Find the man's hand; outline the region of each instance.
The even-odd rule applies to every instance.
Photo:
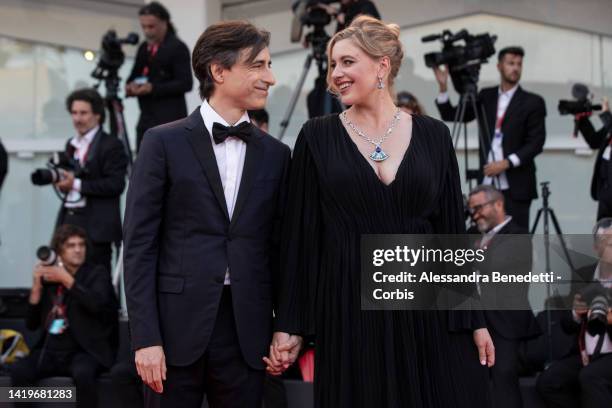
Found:
[[[42,277],[43,275],[42,270],[42,266],[39,261],[35,266],[33,272],[33,282],[29,298],[29,303],[34,305],[39,303],[42,295],[42,288],[43,290],[42,281]]]
[[[47,282],[57,283],[61,284],[70,290],[74,282],[74,277],[65,269],[61,263],[58,263],[58,265],[48,266],[40,266],[40,272],[43,279]]]
[[[126,84],[125,88],[126,96],[136,96],[135,91],[137,86],[134,82],[130,82]]]
[[[610,308],[608,309],[607,318],[607,323],[608,325],[612,325],[612,308]]]
[[[609,104],[609,100],[607,97],[603,97],[602,100],[602,112],[609,112],[610,110]]]
[[[135,357],[135,362],[138,374],[144,383],[157,393],[163,393],[163,383],[166,379],[166,365],[164,352],[162,346],[152,346],[136,350]]]
[[[434,75],[435,73],[435,78],[439,85],[439,93],[443,93],[447,92],[448,72],[448,66],[444,64],[444,69],[442,69],[442,66],[437,66],[433,67]]]
[[[138,96],[150,94],[152,91],[152,84],[148,82],[147,83],[141,84],[133,84],[133,89],[132,91],[134,96]]]
[[[581,318],[585,316],[588,312],[588,305],[583,299],[581,295],[577,293],[574,296],[573,304],[572,309],[575,315]]]
[[[270,348],[270,352],[269,357],[262,357],[267,366],[266,370],[272,375],[280,375],[295,362],[299,354],[303,341],[302,337],[282,332],[275,332],[273,338]]]
[[[485,175],[491,177],[496,176],[507,170],[510,166],[508,161],[509,160],[506,159],[502,160],[489,163],[485,165],[483,170]]]
[[[493,342],[489,333],[486,328],[474,330],[473,336],[474,342],[478,349],[479,359],[482,366],[487,365],[490,369],[495,363],[495,350]]]
[[[61,170],[63,176],[61,180],[54,185],[61,191],[65,193],[67,193],[71,191],[72,190],[75,177],[73,172],[69,172],[65,170]]]

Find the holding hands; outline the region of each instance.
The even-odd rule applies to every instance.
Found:
[[[275,332],[270,347],[270,353],[268,357],[263,357],[264,362],[267,364],[266,371],[271,375],[277,376],[282,374],[286,370],[296,361],[303,343],[302,337],[282,332]]]

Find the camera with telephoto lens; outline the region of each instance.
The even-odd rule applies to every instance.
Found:
[[[124,38],[117,37],[117,32],[111,29],[106,32],[102,39],[101,46],[102,51],[98,63],[91,76],[96,79],[103,80],[111,77],[115,77],[119,69],[122,65],[125,59],[125,55],[122,49],[122,44],[127,44],[136,45],[139,40],[138,34],[131,32]]]
[[[573,100],[560,100],[558,106],[559,113],[562,115],[567,115],[569,114],[574,115],[582,113],[590,113],[590,112],[603,109],[601,104],[593,104],[592,101],[593,96],[589,89],[585,84],[577,83],[572,86],[572,94]]]
[[[36,255],[42,265],[47,266],[51,266],[56,264],[58,257],[56,253],[53,249],[48,246],[41,246],[36,250]]]
[[[587,322],[587,330],[592,336],[605,333],[607,325],[607,317],[608,311],[612,304],[612,289],[606,288],[596,281],[579,292],[583,299],[587,303],[590,313]]]
[[[443,43],[441,52],[433,52],[425,54],[424,59],[427,67],[432,68],[447,64],[453,85],[458,93],[462,94],[468,91],[475,90],[479,78],[480,66],[488,61],[488,58],[495,54],[495,42],[498,36],[485,33],[474,35],[470,34],[466,29],[464,29],[454,34],[449,30],[445,30],[440,34],[434,34],[423,37],[421,42],[429,42],[439,40]],[[461,40],[463,44],[457,44]]]
[[[49,160],[47,164],[47,168],[40,168],[31,173],[31,182],[35,185],[42,186],[57,183],[63,179],[63,175],[62,170],[73,172],[76,178],[80,178],[87,172],[83,169],[78,161],[69,157],[65,152],[56,152]]]

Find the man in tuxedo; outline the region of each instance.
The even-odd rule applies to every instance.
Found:
[[[102,128],[105,115],[104,100],[96,90],[87,88],[74,91],[67,97],[66,106],[70,114],[77,135],[68,140],[65,149],[65,155],[73,163],[74,171],[62,171],[62,179],[55,185],[67,195],[58,213],[56,225],[70,224],[80,226],[87,232],[88,242],[87,260],[93,264],[100,264],[110,271],[111,265],[112,243],[118,244],[121,240],[120,196],[124,192],[128,161],[124,147],[120,140],[104,132]]]
[[[485,319],[496,349],[496,361],[491,370],[494,393],[495,408],[519,408],[523,406],[519,384],[519,347],[522,341],[535,337],[541,332],[527,301],[528,285],[507,284],[482,285],[481,297],[485,306],[499,305],[502,310],[485,310]],[[476,227],[468,231],[481,233],[477,246],[486,249],[486,262],[478,266],[481,271],[523,274],[531,271],[532,259],[532,248],[527,229],[515,223],[512,216],[507,216],[504,207],[504,195],[494,187],[489,185],[481,185],[470,191],[468,206]],[[518,236],[512,236],[508,234],[525,234]]]
[[[612,406],[612,307],[608,308],[607,316],[603,316],[603,326],[600,322],[600,330],[596,330],[591,321],[593,294],[606,292],[612,296],[612,218],[603,218],[597,222],[593,231],[595,251],[600,259],[597,263],[578,269],[573,277],[570,295],[573,299],[572,310],[568,310],[561,324],[565,332],[575,335],[575,345],[568,356],[551,364],[539,377],[536,385],[537,389],[549,408],[568,408],[572,407],[595,408]]]
[[[210,407],[260,407],[264,376],[263,356],[268,354],[272,333],[272,318],[277,266],[278,231],[285,199],[290,159],[290,149],[251,124],[246,110],[264,108],[270,86],[276,82],[270,68],[269,33],[244,22],[229,21],[210,25],[194,46],[192,62],[199,84],[202,105],[187,118],[151,129],[147,133],[133,171],[127,199],[124,233],[124,259],[126,294],[132,342],[138,373],[146,384],[145,401],[147,406],[178,407],[200,407],[205,393]]]
[[[597,220],[607,217],[612,217],[612,166],[611,162],[612,144],[612,113],[610,112],[608,99],[604,99],[600,116],[604,126],[596,132],[589,119],[590,113],[576,115],[578,129],[591,148],[598,150],[591,182],[591,196],[593,200],[598,201]]]
[[[63,225],[57,229],[53,236],[52,247],[59,257],[57,263],[49,266],[38,263],[34,269],[32,287],[30,293],[26,324],[29,330],[43,329],[43,335],[33,347],[30,355],[10,367],[12,386],[33,386],[38,379],[55,376],[66,375],[73,378],[76,386],[77,407],[97,407],[97,375],[112,365],[116,353],[118,320],[117,315],[118,305],[111,282],[110,274],[99,265],[95,266],[85,262],[86,250],[86,234],[82,228],[71,225]]]
[[[187,108],[184,94],[192,90],[193,83],[190,65],[189,49],[177,36],[168,11],[162,4],[154,1],[143,6],[139,12],[139,20],[146,39],[138,48],[135,61],[130,75],[127,80],[126,87],[126,96],[137,96],[141,112],[137,126],[137,150],[139,150],[145,131],[152,127],[187,117]]]
[[[505,207],[508,214],[512,216],[515,223],[529,229],[529,214],[531,202],[537,195],[535,157],[542,152],[546,134],[545,127],[546,108],[543,98],[538,95],[523,90],[519,83],[521,77],[524,52],[521,47],[507,47],[499,51],[497,66],[501,80],[500,85],[482,89],[478,95],[478,106],[484,108],[484,119],[491,134],[481,135],[485,145],[480,147],[480,161],[483,165],[480,183],[495,185],[505,196]],[[435,101],[443,121],[451,121],[455,120],[456,107],[451,105],[447,92],[448,68],[444,70],[436,66],[434,70],[440,93]],[[464,121],[468,122],[474,120],[475,114],[469,105],[466,110]],[[485,129],[484,122],[480,128]]]

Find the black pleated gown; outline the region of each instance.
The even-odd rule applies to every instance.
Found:
[[[338,114],[310,120],[304,125],[296,143],[282,240],[280,300],[276,324],[277,330],[314,337],[316,346],[315,369],[315,406],[325,408],[348,407],[477,408],[489,406],[487,369],[479,364],[477,350],[472,339],[472,330],[485,326],[482,313],[437,311],[362,311],[360,303],[360,234],[425,233],[463,233],[465,228],[458,168],[448,128],[441,122],[425,116],[413,116],[412,139],[391,185],[382,183],[343,127]],[[409,137],[395,132],[391,137]]]

